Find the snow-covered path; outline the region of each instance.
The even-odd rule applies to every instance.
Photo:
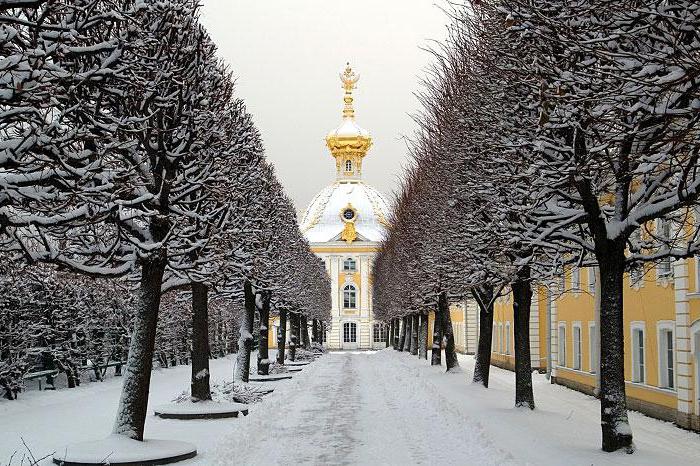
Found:
[[[457,413],[436,405],[431,394],[415,388],[415,376],[402,365],[387,364],[386,358],[371,352],[342,352],[324,356],[289,382],[290,386],[273,394],[242,420],[241,431],[231,438],[231,443],[222,445],[218,453],[219,464],[230,464],[234,460],[243,464],[267,465],[284,464],[333,465],[370,464],[463,464],[466,458],[472,464],[507,464],[508,456],[483,437],[480,428]]]
[[[388,350],[375,352],[343,352],[324,355],[290,379],[274,383],[275,391],[250,408],[248,417],[231,419],[180,421],[147,417],[146,437],[188,441],[198,445],[198,456],[179,465],[332,465],[411,465],[415,464],[470,465],[651,465],[700,464],[700,436],[633,412],[629,414],[638,450],[633,456],[622,453],[606,454],[599,450],[599,405],[596,399],[562,387],[549,384],[541,374],[533,376],[537,410],[513,409],[513,373],[493,367],[489,390],[469,383],[474,357],[459,355],[464,372],[446,374],[443,369],[405,353]],[[26,391],[16,402],[0,401],[0,465],[19,465],[26,451],[22,444],[23,438],[37,459],[59,450],[68,443],[97,439],[110,433],[120,392],[121,378],[113,378],[101,383],[88,383],[76,389],[63,389],[53,392]],[[168,402],[189,385],[189,366],[153,371],[150,406]],[[234,357],[211,360],[212,379],[230,380]]]

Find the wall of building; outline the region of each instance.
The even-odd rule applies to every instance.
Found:
[[[625,276],[624,300],[625,378],[629,408],[662,419],[675,422],[682,427],[700,430],[700,395],[697,382],[698,356],[700,349],[700,279],[698,259],[674,261],[671,274],[664,274],[659,267],[652,265],[646,267],[641,278]],[[531,349],[537,348],[540,353],[539,367],[546,370],[548,350],[552,361],[551,373],[553,382],[593,395],[597,393],[598,356],[599,352],[595,270],[573,268],[569,267],[551,288],[555,290],[551,304],[551,336],[547,336],[547,302],[549,294],[545,288],[539,287],[533,299],[532,313],[537,315],[538,322],[531,321],[531,340],[535,337],[539,342],[531,341]],[[512,369],[514,363],[512,325],[512,295],[497,299],[495,308],[492,359],[494,365]],[[663,330],[672,332],[673,376],[669,378],[666,363],[669,355]],[[575,329],[580,329],[580,339],[575,337]],[[638,343],[639,335],[643,335],[641,348]],[[506,333],[506,328],[510,329],[510,337]]]

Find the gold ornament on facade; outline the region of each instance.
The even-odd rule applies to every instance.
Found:
[[[345,241],[349,244],[357,239],[357,233],[355,227],[355,221],[357,218],[357,212],[349,202],[348,205],[340,210],[340,218],[345,223],[343,231],[340,236],[341,240]]]

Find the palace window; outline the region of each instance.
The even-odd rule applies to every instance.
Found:
[[[590,294],[595,294],[596,290],[596,267],[588,267],[588,290]]]
[[[497,349],[497,326],[494,322],[493,327],[491,340],[492,338],[492,345],[491,350],[494,354],[495,353]]]
[[[373,339],[374,343],[386,342],[386,334],[385,329],[383,324],[379,323],[375,323],[373,327]]]
[[[572,327],[573,333],[573,368],[577,370],[581,370],[581,323],[574,323]]]
[[[503,324],[499,322],[498,327],[498,353],[503,353],[504,351],[503,345],[504,341],[503,336]]]
[[[560,322],[558,329],[558,337],[557,341],[558,349],[558,365],[562,366],[566,366],[566,322]]]
[[[658,342],[659,352],[659,386],[663,388],[667,388],[671,389],[675,388],[674,357],[674,341],[673,322],[659,322]]]
[[[346,343],[355,343],[357,340],[357,327],[356,323],[352,322],[347,322],[343,324],[343,341]]]
[[[589,373],[596,373],[598,368],[598,350],[597,335],[596,326],[595,322],[589,322]]]
[[[348,258],[344,260],[343,265],[343,271],[352,272],[356,271],[356,262],[353,258]]]
[[[349,309],[356,309],[356,289],[354,285],[346,285],[343,290],[343,300],[344,308]]]
[[[352,172],[353,170],[352,165],[352,161],[350,160],[346,160],[345,163],[345,171],[348,172]]]
[[[576,266],[573,266],[571,271],[572,289],[577,291],[581,289],[581,275],[580,268]]]
[[[644,323],[632,323],[632,356],[633,382],[644,383],[645,381],[645,338]]]
[[[671,221],[664,219],[657,219],[657,225],[658,237],[660,241],[665,243],[670,247],[671,235]],[[658,278],[670,276],[672,271],[671,264],[671,257],[667,257],[660,260],[657,266],[657,274]]]
[[[506,322],[505,327],[505,354],[510,355],[511,338],[511,334],[510,330],[511,326],[510,327],[510,322]]]
[[[643,280],[644,272],[644,266],[641,264],[634,264],[630,266],[630,270],[629,274],[630,278],[630,286],[636,287],[641,285]]]
[[[566,267],[562,267],[560,282],[561,291],[562,293],[566,291],[567,289],[566,269]]]

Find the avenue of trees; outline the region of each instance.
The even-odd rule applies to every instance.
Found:
[[[602,447],[604,451],[633,450],[633,434],[627,418],[624,373],[623,320],[623,275],[643,264],[689,257],[698,253],[700,232],[696,215],[700,182],[698,170],[700,102],[700,4],[693,1],[584,1],[480,0],[451,8],[452,22],[446,44],[434,50],[435,61],[420,97],[424,108],[416,120],[420,127],[411,147],[412,161],[396,203],[388,235],[375,262],[374,309],[389,326],[391,343],[398,349],[405,349],[405,332],[415,327],[416,316],[436,311],[434,346],[438,351],[445,336],[448,371],[456,364],[448,304],[471,295],[480,307],[480,333],[474,381],[488,387],[494,300],[512,292],[514,313],[516,405],[534,409],[529,348],[529,316],[534,286],[546,286],[552,295],[558,292],[555,279],[567,265],[597,268],[600,298],[600,392]]]
[[[210,355],[238,351],[237,377],[245,381],[249,372],[255,317],[259,323],[261,355],[267,348],[268,316],[279,314],[318,330],[330,320],[330,283],[322,263],[310,251],[297,226],[294,209],[264,156],[262,140],[241,99],[235,96],[233,74],[216,55],[216,46],[200,23],[197,0],[108,0],[42,1],[0,0],[0,249],[2,269],[0,277],[0,385],[14,395],[36,352],[47,354],[67,372],[88,359],[100,365],[126,357],[122,395],[113,432],[142,441],[153,359],[165,365],[192,360],[192,400],[211,400],[208,364]],[[308,333],[295,325],[295,335],[308,342]],[[270,362],[263,356],[257,365],[264,374]]]

